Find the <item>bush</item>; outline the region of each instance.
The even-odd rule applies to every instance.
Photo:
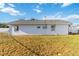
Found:
[[[4,23],[0,23],[0,28],[8,28],[9,26],[8,25]]]

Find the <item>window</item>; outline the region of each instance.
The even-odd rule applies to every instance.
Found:
[[[70,24],[69,27],[71,26]]]
[[[19,26],[14,26],[14,31],[19,31]]]
[[[43,29],[47,29],[47,25],[45,25],[44,24]]]
[[[37,26],[38,30],[40,27],[41,26]]]
[[[51,31],[55,31],[55,25],[51,25]]]

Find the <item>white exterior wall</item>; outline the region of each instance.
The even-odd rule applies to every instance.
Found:
[[[74,33],[78,33],[79,27],[70,27],[70,32]]]
[[[9,32],[8,30],[9,34],[12,34],[13,36],[14,32],[14,27],[11,25],[9,25]]]
[[[68,31],[69,31],[68,25],[57,25],[56,28],[56,33],[59,35],[68,35]]]
[[[43,25],[19,25],[19,31],[15,32],[17,31],[14,31],[14,27],[12,26],[10,26],[10,30],[9,30],[12,35],[30,35],[28,34],[33,35],[47,35],[45,34],[50,35],[67,35],[68,33],[68,25],[56,25],[55,30],[56,31],[51,31],[51,25],[47,25],[47,29],[43,29]],[[40,26],[40,28],[37,28],[37,26]]]

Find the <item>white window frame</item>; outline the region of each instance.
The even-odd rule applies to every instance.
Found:
[[[55,31],[55,29],[56,25],[51,25],[51,31]]]
[[[14,26],[14,31],[19,31],[19,26]]]
[[[40,27],[42,26],[37,26],[38,29],[42,28]]]
[[[43,29],[47,29],[47,25],[43,25]]]

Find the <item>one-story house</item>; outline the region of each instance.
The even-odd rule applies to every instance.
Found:
[[[68,21],[64,20],[18,20],[16,21],[10,22],[9,25],[9,33],[12,35],[68,35],[69,29],[69,25],[72,24]]]

